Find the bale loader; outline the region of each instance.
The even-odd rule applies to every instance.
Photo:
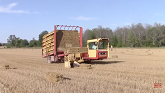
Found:
[[[82,47],[82,38],[83,28],[78,26],[57,25],[55,25],[53,31],[43,36],[42,47],[42,56],[43,58],[47,58],[47,62],[49,63],[58,62],[65,62],[65,67],[73,67],[73,64],[79,66],[80,64],[78,63],[84,62],[86,61],[91,62],[91,60],[100,60],[109,57],[109,42],[108,38],[101,38],[89,40],[87,40],[87,47]]]

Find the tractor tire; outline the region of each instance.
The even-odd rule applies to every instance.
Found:
[[[49,56],[47,57],[47,61],[50,65],[52,63],[51,58],[51,56]]]
[[[91,60],[87,60],[89,61],[85,61],[85,63],[90,64],[91,64]]]
[[[74,62],[70,62],[71,69],[72,68],[74,68]]]
[[[91,64],[91,60],[86,62],[89,64]]]

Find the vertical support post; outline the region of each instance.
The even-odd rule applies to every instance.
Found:
[[[42,47],[42,58],[43,56],[43,45]]]
[[[55,56],[57,51],[56,50],[56,26],[54,26],[54,54]]]
[[[80,40],[79,44],[80,42],[80,47],[82,47],[82,37],[83,29],[84,28],[80,27],[80,35],[79,42]]]
[[[108,49],[107,47],[108,51],[108,57],[110,57],[110,51],[109,44],[109,40],[108,43]]]

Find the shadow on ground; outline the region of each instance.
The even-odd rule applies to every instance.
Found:
[[[70,78],[64,77],[62,78],[65,80],[72,80]]]
[[[89,64],[111,64],[125,62],[123,61],[93,61]]]
[[[102,61],[98,60],[100,61],[94,60],[96,61],[86,62],[82,62],[82,64],[111,64],[125,62],[123,61],[105,61],[107,60]],[[51,64],[62,64],[60,63],[64,64],[64,62],[54,62]]]

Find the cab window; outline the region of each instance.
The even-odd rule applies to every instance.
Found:
[[[109,43],[105,41],[101,41],[100,43],[99,41],[99,45],[98,49],[106,49],[108,44]]]
[[[89,45],[89,49],[93,49],[96,50],[97,48],[97,44],[94,43],[96,42],[90,42]]]

